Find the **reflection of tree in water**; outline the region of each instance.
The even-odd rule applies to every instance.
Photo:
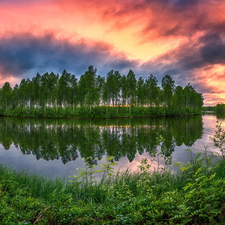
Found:
[[[2,141],[2,144],[5,149],[5,150],[9,150],[10,149],[10,145],[12,144],[11,138],[6,136],[5,137]]]
[[[11,133],[12,132],[8,129],[4,129],[4,127],[11,127],[11,123],[9,121],[5,121],[1,123],[0,124],[0,137],[1,143],[5,149],[5,150],[9,150],[10,149],[10,145],[13,143],[13,139]]]
[[[24,154],[32,154],[36,156],[37,160],[41,159],[50,160],[62,160],[63,164],[77,159],[79,152],[81,157],[86,158],[90,157],[100,159],[105,155],[113,155],[116,161],[123,157],[127,157],[131,163],[134,158],[136,153],[143,154],[145,151],[150,153],[157,149],[156,137],[162,134],[164,141],[160,146],[165,149],[165,155],[169,155],[170,151],[174,151],[175,147],[184,144],[187,146],[193,145],[196,140],[202,137],[202,132],[203,128],[202,117],[185,117],[181,118],[177,117],[175,118],[134,119],[110,120],[85,120],[81,121],[69,120],[44,120],[9,118],[0,118],[0,141],[7,151],[12,143]],[[97,163],[94,160],[90,163]]]
[[[225,118],[225,113],[216,113],[217,120],[218,119],[219,119],[223,121]],[[215,115],[211,114],[209,115],[213,116]]]

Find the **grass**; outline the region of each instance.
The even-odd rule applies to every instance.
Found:
[[[139,171],[132,173],[128,170],[122,173],[113,173],[113,164],[110,159],[102,166],[104,175],[101,181],[95,182],[94,177],[94,167],[87,163],[87,168],[74,177],[72,182],[61,178],[51,179],[24,171],[18,171],[0,164],[0,218],[1,224],[225,224],[225,157],[217,157],[216,164],[212,161],[213,157],[206,155],[202,157],[199,153],[195,158],[192,158],[192,151],[189,149],[191,157],[189,162],[180,166],[182,172],[177,173],[173,173],[168,169],[151,172],[150,165],[146,158],[141,160],[139,167]]]

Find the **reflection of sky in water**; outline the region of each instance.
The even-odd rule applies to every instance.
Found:
[[[194,157],[200,150],[200,152],[204,152],[204,146],[210,146],[207,150],[208,153],[213,152],[219,152],[218,150],[210,139],[214,134],[215,132],[216,121],[218,120],[215,115],[209,115],[207,116],[203,116],[203,133],[202,138],[197,140],[194,144],[193,146],[189,147],[184,145],[175,147],[175,151],[172,153],[173,161],[174,162],[187,162],[189,159],[190,152],[185,151],[185,149],[191,148],[195,148],[192,152]],[[137,171],[137,166],[140,165],[141,159],[143,158],[147,158],[151,161],[151,158],[148,153],[145,153],[141,155],[138,153],[136,153],[134,160],[130,163],[128,159],[126,158],[121,159],[117,167],[115,167],[124,171],[128,168],[133,171]],[[151,169],[153,170],[158,167],[158,163],[156,162],[152,162],[151,165]],[[222,122],[222,124],[225,128],[225,119],[223,119],[223,123],[219,118],[219,122]],[[162,162],[162,158],[161,161],[159,162]]]
[[[75,161],[71,161],[65,164],[62,163],[61,159],[58,160],[48,161],[42,159],[36,160],[36,156],[31,154],[29,155],[23,155],[21,151],[19,150],[12,144],[7,152],[4,147],[0,144],[0,163],[7,165],[12,166],[16,169],[21,169],[48,175],[51,176],[63,176],[74,175],[69,171],[75,171],[79,167],[83,167],[84,165],[83,161],[80,159],[80,155]],[[194,155],[199,151],[204,151],[204,145],[210,145],[209,151],[218,151],[218,149],[214,147],[213,143],[209,138],[214,135],[217,118],[213,115],[208,115],[203,117],[203,133],[202,138],[197,140],[192,147],[195,148]],[[125,157],[121,158],[118,163],[115,167],[116,170],[121,169],[119,170],[124,171],[128,168],[132,171],[136,171],[137,167],[140,163],[142,158],[146,158],[150,159],[149,153],[144,153],[141,155],[137,152],[132,162],[131,162]],[[188,161],[188,156],[189,152],[183,151],[188,148],[188,147],[183,144],[182,146],[176,147],[172,155],[173,157],[173,162],[184,162]],[[157,168],[157,162],[153,162],[151,169]],[[97,169],[100,169],[100,164],[106,161],[99,161]],[[219,119],[222,123],[225,127],[225,119]],[[98,177],[102,176],[97,174],[96,176]]]
[[[62,176],[66,176],[70,175],[68,171],[73,171],[78,167],[83,167],[83,161],[79,160],[72,161],[65,164],[62,163],[61,159],[57,160],[49,161],[43,160],[45,159],[39,159],[37,162],[36,156],[31,154],[29,155],[23,155],[21,151],[15,148],[14,144],[10,146],[10,150],[5,151],[4,146],[3,148],[1,144],[0,146],[0,163],[7,165],[12,166],[17,169],[29,170],[30,171],[48,175],[53,176],[51,175],[55,176],[59,175]]]

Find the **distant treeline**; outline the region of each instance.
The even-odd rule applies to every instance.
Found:
[[[219,104],[218,104],[215,106],[207,106],[203,107],[203,111],[213,111],[217,113],[218,114],[225,114],[225,104],[221,103]]]
[[[204,111],[212,111],[216,112],[216,106],[205,106],[201,109]]]
[[[189,84],[185,87],[175,86],[175,82],[170,75],[166,75],[162,78],[161,87],[159,87],[157,78],[151,74],[145,80],[141,77],[137,80],[133,71],[131,69],[127,75],[121,75],[119,71],[112,70],[108,72],[106,78],[96,74],[97,70],[93,66],[89,66],[87,71],[81,76],[79,80],[73,75],[64,70],[61,76],[52,72],[41,75],[39,73],[31,79],[23,79],[20,84],[12,88],[7,81],[0,90],[0,115],[7,116],[39,117],[52,118],[75,117],[91,117],[89,118],[101,117],[108,118],[112,117],[135,116],[148,116],[185,115],[200,114],[203,106],[203,98],[201,93],[197,93],[193,87]]]
[[[215,108],[216,113],[220,114],[224,114],[225,112],[225,104],[220,103],[222,104],[217,104]]]

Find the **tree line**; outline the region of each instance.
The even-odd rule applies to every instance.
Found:
[[[216,112],[217,116],[219,114],[225,114],[225,104],[221,103],[219,103],[215,106],[207,106],[203,107],[203,111],[211,111]]]
[[[225,104],[221,103],[219,104],[217,104],[215,108],[216,113],[219,114],[225,114]]]
[[[207,111],[216,112],[216,106],[205,106],[201,109],[204,111]]]
[[[31,79],[22,79],[19,85],[17,83],[13,89],[7,81],[0,90],[0,115],[11,116],[38,117],[60,118],[65,117],[114,117],[125,116],[174,115],[181,115],[200,114],[203,104],[203,98],[201,93],[197,93],[195,89],[189,84],[184,87],[176,86],[173,78],[169,75],[165,75],[162,79],[161,86],[158,86],[158,81],[156,77],[151,74],[145,79],[141,77],[137,79],[133,71],[130,69],[127,75],[121,75],[119,71],[110,70],[105,77],[97,75],[97,70],[93,66],[89,66],[87,71],[78,80],[76,76],[64,70],[60,76],[52,72],[41,75],[39,73]]]

